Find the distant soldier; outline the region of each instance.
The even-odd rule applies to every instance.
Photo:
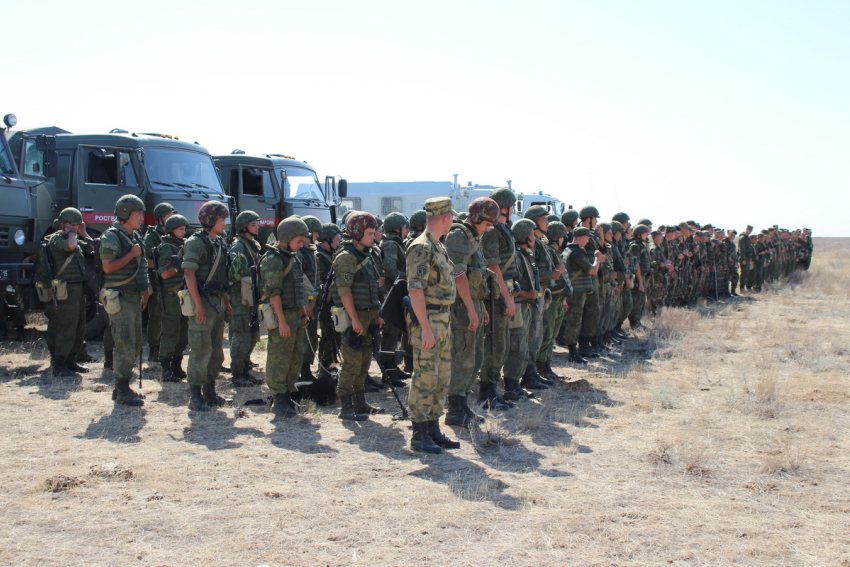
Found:
[[[596,275],[602,254],[599,250],[595,250],[593,262],[587,257],[586,246],[593,232],[587,227],[578,227],[573,232],[573,241],[567,247],[564,254],[564,262],[567,267],[567,273],[572,286],[572,291],[568,300],[568,309],[565,319],[565,332],[564,337],[569,353],[569,362],[586,365],[587,361],[578,351],[577,344],[583,325],[582,321],[585,311],[584,306],[588,296],[593,293],[595,288],[592,277]]]
[[[385,234],[380,244],[385,282],[385,289],[387,294],[397,279],[407,279],[406,263],[404,241],[410,231],[408,218],[400,212],[391,212],[384,221]],[[392,369],[392,373],[396,379],[408,379],[412,370],[412,353],[406,329],[398,329],[388,322],[384,327],[382,334],[381,351],[394,351],[398,348],[400,343],[404,351],[404,371],[394,366],[394,361],[388,358],[383,361],[386,367]]]
[[[178,292],[184,288],[184,278],[179,255],[185,242],[185,232],[190,223],[185,217],[176,214],[169,216],[165,224],[162,241],[157,249],[157,272],[161,280],[161,287],[163,307],[162,316],[162,330],[159,349],[162,372],[161,382],[178,382],[187,377],[182,367],[184,352],[188,344],[188,318],[182,314]]]
[[[596,335],[600,320],[602,307],[599,292],[599,283],[598,272],[594,272],[591,277],[593,291],[585,296],[584,309],[581,319],[581,329],[579,337],[579,346],[578,353],[584,358],[598,358],[601,354],[599,350],[601,341]],[[606,261],[599,240],[597,227],[599,212],[595,206],[584,206],[579,213],[580,225],[591,230],[590,238],[586,240],[585,251],[590,256],[595,258],[597,250],[601,252],[600,265]]]
[[[548,250],[552,262],[555,267],[549,288],[551,295],[551,303],[544,313],[543,320],[543,336],[540,350],[536,361],[538,373],[549,378],[562,378],[554,372],[551,364],[557,334],[561,328],[567,308],[566,299],[570,295],[571,287],[568,279],[564,277],[566,268],[561,257],[563,242],[567,235],[567,228],[560,221],[551,221],[546,232],[548,243]]]
[[[546,389],[554,385],[554,380],[539,373],[537,367],[537,359],[543,340],[543,318],[546,307],[551,301],[551,295],[548,289],[550,282],[555,271],[555,266],[548,251],[548,241],[546,235],[549,226],[548,211],[544,206],[534,205],[526,209],[523,217],[534,223],[534,244],[531,249],[533,257],[533,282],[539,293],[537,301],[529,305],[528,313],[530,317],[528,347],[525,371],[522,378],[523,387],[531,389]]]
[[[424,232],[427,219],[427,214],[425,210],[420,209],[411,214],[409,219],[410,227],[410,231],[403,243],[406,249],[412,241]]]
[[[190,388],[189,409],[197,411],[209,411],[212,407],[224,406],[228,402],[216,394],[215,385],[224,360],[223,346],[224,314],[233,315],[229,299],[228,267],[229,259],[226,243],[221,237],[230,214],[225,204],[218,201],[208,201],[201,206],[198,212],[198,220],[203,229],[191,235],[184,246],[182,266],[187,288],[194,304],[195,316],[189,317],[188,334],[191,347],[187,371]]]
[[[311,240],[311,234],[304,220],[290,217],[280,222],[276,230],[277,242],[262,258],[259,265],[260,278],[263,283],[263,297],[269,299],[278,322],[278,328],[269,330],[266,369],[266,381],[273,396],[273,411],[284,418],[297,416],[298,405],[291,399],[291,393],[297,391],[295,384],[304,361],[303,356],[305,328],[309,321],[309,313],[307,296],[304,290],[303,271],[297,256],[298,251]]]
[[[253,211],[247,210],[239,213],[234,224],[236,235],[229,251],[230,262],[229,275],[229,292],[230,304],[233,311],[229,326],[232,381],[233,387],[248,387],[264,382],[250,373],[251,364],[250,356],[260,337],[259,328],[252,329],[251,324],[253,308],[244,304],[242,293],[242,279],[250,276],[252,267],[256,268],[259,262],[262,246],[258,240],[260,215]]]
[[[341,238],[341,230],[334,223],[324,223],[319,234],[319,243],[316,250],[317,270],[318,281],[324,286],[329,276],[333,263],[333,257],[340,244]],[[320,329],[319,350],[319,363],[323,369],[328,370],[334,362],[338,362],[339,353],[335,349],[340,343],[339,335],[335,330],[330,315],[330,306],[319,306],[318,313]],[[332,298],[329,294],[327,301],[332,304]]]
[[[452,275],[453,265],[440,239],[447,235],[452,225],[451,197],[439,197],[426,200],[427,225],[423,233],[411,242],[407,250],[408,288],[413,313],[408,315],[414,358],[414,371],[411,381],[408,401],[413,425],[412,450],[430,453],[440,453],[445,448],[459,448],[461,443],[449,439],[440,431],[439,418],[442,414],[451,375],[451,330],[449,310],[455,301],[456,291]]]
[[[633,308],[629,315],[630,327],[634,329],[641,327],[641,320],[646,304],[646,289],[648,282],[648,278],[651,272],[651,261],[646,243],[650,230],[647,226],[638,224],[634,229],[632,239],[630,242],[630,253],[638,259],[637,284],[632,290]]]
[[[150,299],[150,288],[143,237],[138,232],[144,222],[144,203],[136,195],[125,195],[116,201],[115,210],[116,221],[101,237],[100,257],[103,271],[103,288],[108,293],[116,293],[106,301],[112,302],[117,311],[109,313],[109,325],[114,348],[113,366],[115,385],[112,396],[115,402],[122,405],[139,406],[143,405],[144,396],[132,390],[129,385],[134,365],[141,352],[143,343],[141,314]]]
[[[154,297],[148,302],[146,310],[148,319],[147,324],[147,340],[149,349],[148,360],[152,362],[158,362],[160,345],[161,329],[162,306],[158,297],[157,288],[159,283],[153,272],[149,274]],[[164,228],[166,220],[176,213],[176,209],[171,204],[163,202],[155,206],[153,213],[156,225],[148,227],[145,235],[144,242],[147,255],[147,269],[156,270],[152,255],[162,242],[165,232]]]
[[[94,255],[94,241],[88,236],[82,214],[76,208],[66,208],[59,213],[58,220],[61,225],[60,230],[48,236],[46,252],[50,253],[53,269],[53,279],[60,283],[52,292],[59,291],[64,297],[57,297],[59,310],[51,313],[48,324],[48,334],[52,336],[54,346],[52,365],[54,376],[73,376],[75,372],[87,372],[87,368],[79,365],[76,361],[76,354],[82,351],[86,324],[86,302],[84,290],[85,282],[91,279],[93,275],[86,258]],[[39,264],[42,269],[41,281],[49,279],[46,275],[45,265],[43,262]],[[52,302],[46,304],[46,310],[53,310]]]
[[[742,293],[745,289],[750,291],[753,286],[752,282],[754,278],[756,253],[751,237],[753,229],[753,225],[747,225],[744,234],[741,235],[738,241],[738,257],[740,265],[740,278],[739,285]]]
[[[318,323],[313,308],[317,303],[320,291],[321,281],[318,277],[316,251],[315,245],[322,227],[321,221],[315,216],[308,215],[301,218],[308,228],[309,236],[298,251],[298,258],[301,263],[303,273],[309,283],[312,290],[307,289],[307,297],[310,308],[309,320],[304,335],[304,341],[303,359],[300,374],[301,380],[306,381],[316,380],[311,368],[315,358],[315,353],[318,348]]]
[[[481,236],[499,221],[499,205],[490,198],[482,197],[474,200],[468,207],[469,213],[465,221],[455,221],[445,239],[446,250],[453,265],[453,276],[457,292],[455,301],[451,309],[451,377],[448,391],[446,425],[464,426],[485,421],[483,417],[476,415],[468,405],[468,398],[481,367],[486,350],[484,339],[489,318],[484,306],[485,298],[489,296],[488,284],[490,273],[486,266],[480,243]]]

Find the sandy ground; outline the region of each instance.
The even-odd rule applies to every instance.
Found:
[[[112,406],[110,379],[97,363],[83,379],[51,379],[42,341],[0,348],[0,423],[3,433],[0,458],[0,565],[280,566],[289,565],[763,565],[850,566],[850,520],[848,374],[850,367],[850,243],[845,239],[816,239],[816,259],[809,274],[752,296],[659,314],[618,352],[582,369],[568,366],[559,348],[555,366],[572,380],[586,378],[593,388],[579,393],[561,385],[509,412],[491,413],[481,431],[453,431],[462,441],[461,449],[430,457],[409,451],[410,425],[385,415],[357,424],[342,423],[328,407],[294,420],[277,420],[264,408],[229,408],[202,415],[187,412],[187,385],[143,382],[148,402],[143,409]],[[369,399],[395,411],[390,394],[374,394]],[[262,393],[258,388],[237,393],[237,403]]]

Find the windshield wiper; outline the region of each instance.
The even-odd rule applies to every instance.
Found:
[[[151,180],[151,182],[157,184],[170,187],[175,187],[172,184],[158,181]]]
[[[202,184],[196,183],[192,183],[193,186],[202,188],[208,190],[210,190],[210,188]]]

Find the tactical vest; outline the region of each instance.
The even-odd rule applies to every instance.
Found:
[[[129,253],[132,245],[137,244],[141,246],[143,252],[137,257],[132,259],[120,269],[108,274],[104,273],[103,280],[103,288],[110,289],[118,289],[129,292],[142,292],[148,289],[149,282],[145,258],[147,257],[143,241],[138,232],[134,232],[131,239],[124,230],[112,226],[103,233],[116,233],[119,244],[119,248],[116,259],[120,258]]]
[[[152,259],[152,254],[153,250],[158,248],[162,244],[164,236],[166,236],[162,227],[156,226],[149,226],[146,232],[144,240],[149,260]]]
[[[323,285],[328,274],[332,267],[333,259],[332,253],[326,251],[320,247],[317,247],[317,253],[316,257],[317,263],[317,273],[318,279]]]
[[[535,241],[534,250],[534,260],[538,270],[542,289],[548,288],[554,267],[547,251],[548,245],[548,239],[542,236]]]
[[[227,295],[229,288],[228,268],[229,264],[229,255],[224,241],[220,237],[212,238],[206,231],[197,231],[187,241],[187,245],[193,240],[200,240],[204,245],[205,257],[200,258],[199,266],[195,273],[197,285],[204,285],[208,295]],[[221,255],[217,264],[215,274],[209,275],[216,258],[219,254]],[[181,254],[185,252],[185,244]]]
[[[273,256],[281,259],[283,266],[283,271],[287,275],[283,278],[280,296],[282,308],[289,310],[301,309],[306,303],[306,297],[303,286],[303,271],[302,266],[297,257],[297,253],[288,253],[275,246],[266,253],[260,261],[260,270],[266,269],[266,265]]]
[[[523,291],[540,291],[535,284],[534,267],[532,259],[528,254],[526,250],[517,245],[516,249],[517,281]],[[537,299],[531,300],[517,295],[514,299],[515,303],[535,303]]]
[[[574,292],[583,292],[594,291],[594,283],[591,274],[580,267],[577,263],[573,261],[572,254],[574,253],[586,256],[584,250],[575,244],[570,244],[565,252],[564,262],[567,267],[567,272]]]
[[[70,283],[76,283],[90,280],[93,274],[89,266],[81,249],[81,240],[78,240],[78,245],[76,249],[72,251],[61,250],[56,242],[63,236],[59,233],[55,233],[48,237],[49,246],[53,267],[53,272],[54,278]]]
[[[488,283],[487,279],[490,274],[485,262],[477,233],[470,224],[454,222],[450,232],[461,231],[465,236],[473,245],[472,253],[467,262],[467,269],[466,273],[469,284],[470,292],[472,299],[483,299],[489,296]],[[462,298],[458,295],[455,301],[462,301]]]
[[[634,238],[629,242],[640,245],[640,252],[638,258],[638,262],[641,272],[643,276],[648,276],[651,269],[651,262],[648,254],[644,242],[638,238]]]
[[[405,247],[401,241],[400,237],[392,235],[386,235],[380,244],[382,258],[385,253],[385,249],[390,246],[394,246],[398,248],[398,273],[406,275],[406,264]],[[393,282],[388,282],[386,285],[391,286]]]
[[[355,274],[351,287],[355,310],[370,310],[377,309],[380,304],[378,285],[377,279],[378,275],[369,249],[360,252],[353,243],[340,248],[336,257],[346,254],[353,255],[359,268]],[[336,276],[335,280],[331,287],[331,291],[335,306],[343,307],[341,299],[337,290]]]
[[[315,253],[315,249],[304,246],[298,250],[298,256],[303,273],[310,282],[313,288],[316,288],[318,284]]]
[[[516,245],[512,234],[506,225],[502,224],[494,225],[491,230],[497,233],[500,238],[499,246],[500,254],[500,266],[504,280],[516,279],[518,276],[517,268]]]
[[[161,265],[166,265],[172,256],[178,255],[184,243],[184,239],[179,239],[167,234],[158,248],[158,258]],[[177,268],[177,274],[168,279],[160,279],[163,293],[175,294],[183,288],[183,273],[182,268]]]

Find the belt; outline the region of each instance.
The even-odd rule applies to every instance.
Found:
[[[433,311],[444,312],[448,312],[449,310],[449,306],[445,305],[433,304],[427,304],[426,306],[426,310]]]

